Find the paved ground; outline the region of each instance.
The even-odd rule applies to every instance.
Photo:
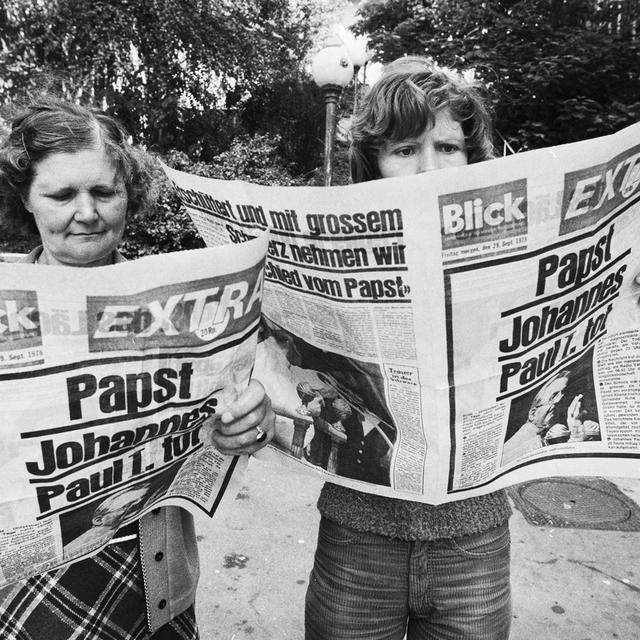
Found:
[[[315,502],[322,483],[320,479],[281,469],[253,460],[244,481],[245,488],[221,516],[211,521],[201,518],[197,521],[203,569],[197,605],[202,640],[302,640],[304,597],[314,552],[318,519]],[[513,640],[638,640],[640,636],[640,533],[532,527],[517,510],[511,521],[513,546],[512,579],[514,598]],[[611,479],[630,497],[640,504],[640,480]]]

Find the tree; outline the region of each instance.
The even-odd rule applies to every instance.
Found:
[[[611,133],[640,119],[640,44],[636,34],[640,8],[635,0],[434,0],[369,0],[360,9],[357,31],[369,34],[378,61],[389,61],[403,54],[431,55],[438,63],[459,69],[474,68],[477,75],[494,91],[498,129],[514,148],[522,150],[575,141]]]
[[[51,72],[59,78],[62,92],[71,99],[82,97],[100,105],[119,118],[134,135],[162,153],[174,147],[202,158],[210,158],[226,147],[237,132],[238,115],[249,98],[274,82],[302,75],[303,62],[330,4],[326,0],[112,0],[6,0],[0,11],[0,103],[9,101],[22,91],[33,89],[41,72]]]

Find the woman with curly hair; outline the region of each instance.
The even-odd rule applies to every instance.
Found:
[[[117,121],[101,112],[49,96],[40,96],[12,117],[10,133],[0,143],[0,215],[14,227],[25,227],[37,231],[42,243],[25,258],[26,263],[72,268],[86,268],[124,262],[117,248],[125,228],[127,215],[147,207],[154,198],[157,169],[147,153],[129,144],[127,134]],[[74,562],[60,569],[26,579],[0,590],[0,637],[35,640],[66,640],[70,638],[149,640],[192,640],[199,637],[193,609],[199,566],[193,518],[186,510],[172,506],[158,508],[117,530],[111,542],[95,556]],[[274,416],[261,384],[253,380],[247,389],[222,416],[211,438],[224,454],[249,454],[264,446],[273,436]]]
[[[511,510],[504,491],[436,506],[365,493],[326,482],[317,504],[322,515],[314,564],[307,593],[305,626],[307,640],[362,640],[507,640],[511,623],[509,518]],[[488,104],[477,87],[450,72],[439,69],[423,57],[403,57],[389,64],[363,101],[351,127],[350,164],[354,183],[410,175],[487,160],[493,156],[491,118]]]

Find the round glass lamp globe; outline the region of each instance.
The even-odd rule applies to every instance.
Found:
[[[346,48],[349,56],[354,66],[360,68],[365,65],[369,58],[368,44],[368,40],[366,36],[354,36],[350,34],[352,36],[344,42]]]
[[[314,80],[318,86],[323,87],[329,85],[344,87],[351,81],[354,72],[353,65],[349,57],[347,50],[344,46],[329,46],[319,51],[315,56],[313,60],[311,69]]]

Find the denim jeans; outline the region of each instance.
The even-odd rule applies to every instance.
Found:
[[[306,597],[305,640],[402,640],[406,636],[407,640],[506,640],[509,634],[511,619],[510,572],[510,536],[507,524],[477,535],[429,542],[408,542],[346,528],[322,517],[314,564]]]

